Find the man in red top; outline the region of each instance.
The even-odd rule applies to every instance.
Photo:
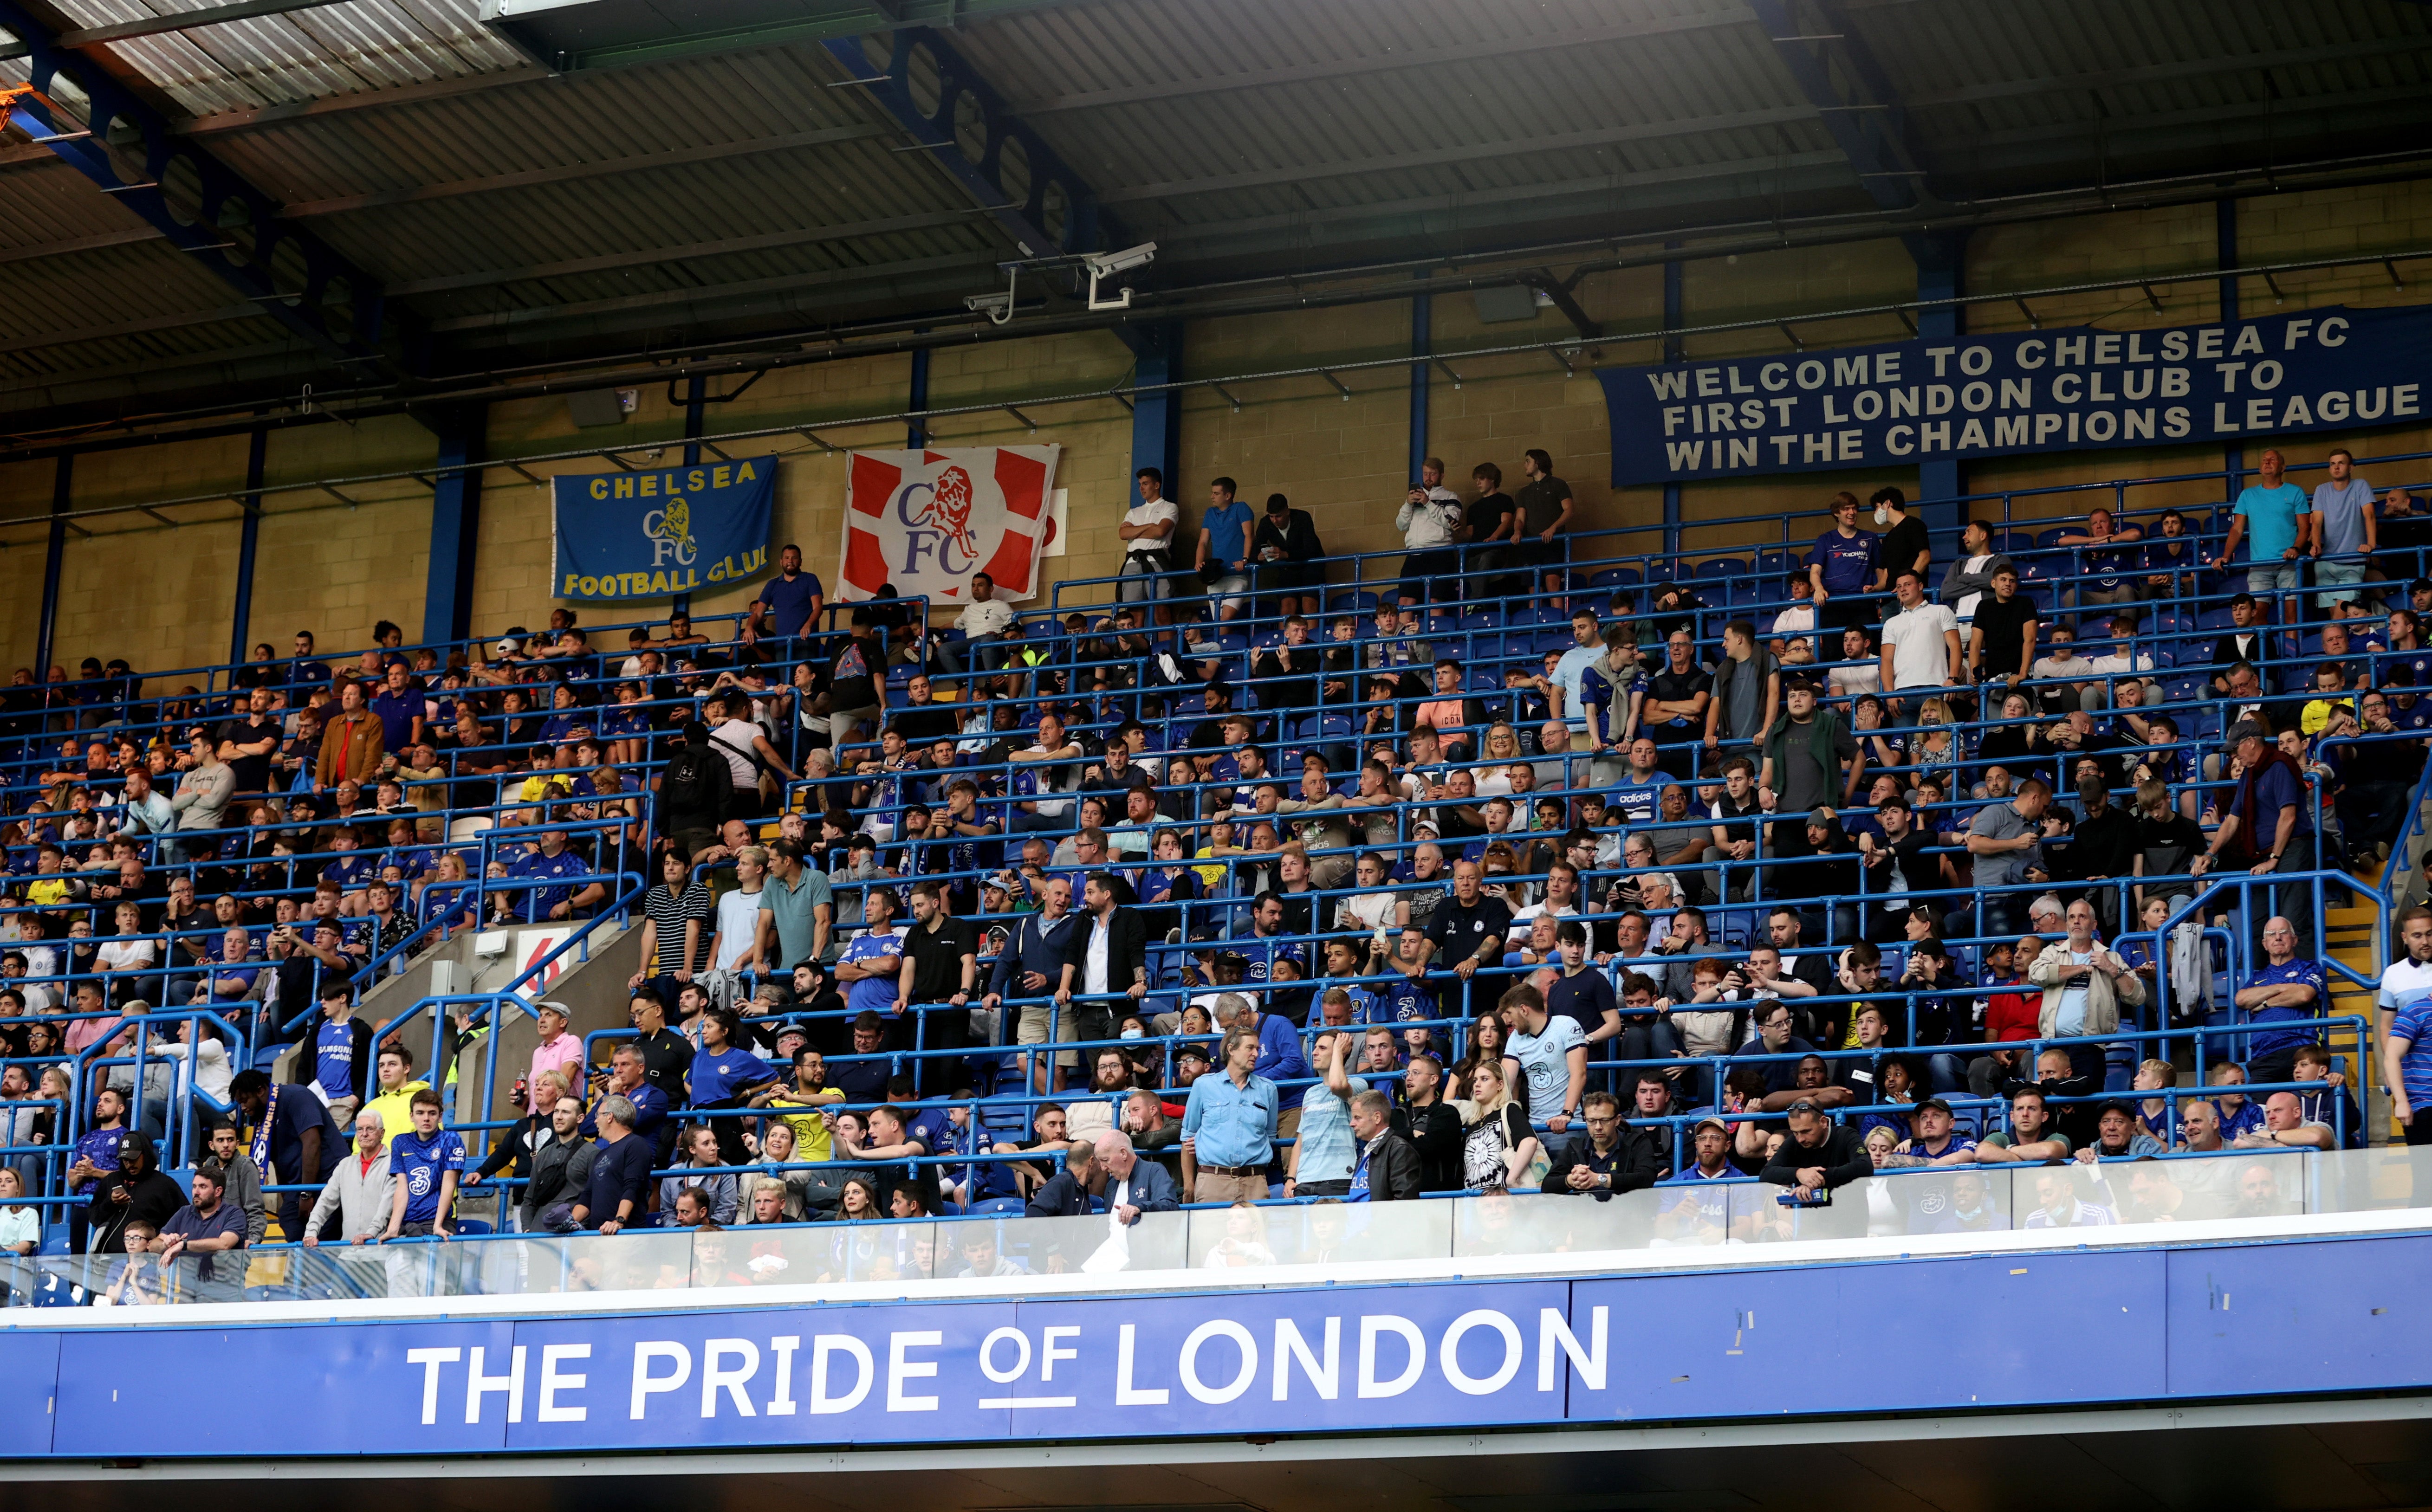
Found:
[[[1987,1043],[1997,1044],[2031,1040],[2038,1033],[2042,991],[2025,982],[2024,966],[2041,951],[2043,941],[2033,935],[2021,937],[2015,946],[1994,945],[1987,951],[1988,984],[1996,989],[1987,996],[1984,1036]],[[1968,1073],[1971,1093],[1980,1097],[1993,1097],[2005,1081],[2018,1074],[2018,1053],[2015,1050],[1996,1050],[1970,1062]],[[2016,991],[1998,990],[2012,985]]]

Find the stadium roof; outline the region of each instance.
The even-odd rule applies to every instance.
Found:
[[[0,414],[20,437],[52,425],[292,400],[299,387],[403,398],[570,364],[820,342],[963,338],[991,329],[964,301],[1014,283],[1024,329],[1174,318],[1327,290],[1376,296],[1358,276],[1484,268],[1506,279],[1590,256],[1866,236],[2125,204],[2416,174],[2432,148],[2432,13],[2401,0],[2171,0],[2131,7],[2084,0],[743,0],[674,8],[641,0],[0,0],[0,83],[46,82],[0,141]],[[1126,314],[1084,309],[1077,254],[1153,241]],[[230,182],[287,237],[285,254],[249,275],[228,264],[270,227],[194,209]]]

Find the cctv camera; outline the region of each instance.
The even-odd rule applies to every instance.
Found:
[[[1154,260],[1157,245],[1153,241],[1114,252],[1084,255],[1084,263],[1093,277],[1105,277],[1145,265]]]

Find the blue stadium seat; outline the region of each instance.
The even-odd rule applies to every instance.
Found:
[[[1748,574],[1748,564],[1745,558],[1710,558],[1697,564],[1695,576],[1699,579],[1726,579]]]
[[[995,1216],[1021,1217],[1026,1210],[1027,1203],[1022,1199],[1006,1197],[984,1200],[971,1205],[968,1212],[973,1217]]]
[[[1502,621],[1499,609],[1481,609],[1471,610],[1463,615],[1461,622],[1463,630],[1473,631],[1487,631],[1500,629]]]
[[[1608,590],[1635,583],[1638,580],[1630,568],[1608,567],[1592,572],[1588,580],[1588,585],[1592,588]]]
[[[2052,550],[2058,547],[2063,537],[2075,531],[2075,527],[2062,527],[2050,529],[2037,532],[2035,539],[2035,547],[2041,550]]]
[[[1787,577],[1791,569],[1792,554],[1784,550],[1769,549],[1758,552],[1754,559],[1754,571],[1763,577],[1778,579]]]
[[[2230,630],[2233,627],[2232,612],[2227,606],[2204,610],[2197,615],[2195,623],[2198,630],[2216,633]]]

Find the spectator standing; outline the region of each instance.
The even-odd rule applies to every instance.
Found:
[[[1395,528],[1403,533],[1406,554],[1401,567],[1399,596],[1405,602],[1427,603],[1437,596],[1438,583],[1454,571],[1455,554],[1450,548],[1465,520],[1459,496],[1444,485],[1445,467],[1441,459],[1427,458],[1423,465],[1419,484],[1410,489],[1396,513]],[[1461,596],[1457,591],[1448,596],[1457,601]]]
[[[1261,1051],[1258,1030],[1240,1026],[1227,1029],[1220,1050],[1224,1067],[1220,1074],[1201,1076],[1191,1083],[1184,1115],[1182,1154],[1184,1201],[1193,1202],[1225,1202],[1264,1200],[1268,1190],[1266,1168],[1274,1158],[1280,1109],[1276,1084],[1253,1071]]]
[[[1992,549],[1992,528],[1983,520],[1970,520],[1963,529],[1961,552],[1949,565],[1936,596],[1963,622],[1971,621],[1981,601],[1993,590],[1993,577],[2004,567],[2015,568],[2009,558]]]
[[[1923,576],[1904,566],[1894,575],[1893,587],[1899,610],[1884,623],[1881,654],[1882,687],[1887,693],[1911,689],[1958,686],[1963,680],[1964,654],[1956,618],[1950,607],[1927,599]]]
[[[2259,600],[2270,595],[2281,596],[2284,619],[2295,622],[2303,572],[2302,560],[2311,536],[2311,502],[2303,489],[2284,479],[2285,455],[2275,446],[2261,453],[2257,482],[2243,489],[2236,502],[2227,537],[2213,564],[2216,571],[2229,572],[2235,550],[2243,538],[2249,545],[2248,592]]]
[[[2384,1072],[2390,1094],[2393,1116],[2402,1127],[2405,1143],[2410,1147],[2432,1145],[2432,995],[2418,995],[2411,998],[2392,1015],[2383,1036]]]
[[[1922,516],[1909,510],[1904,494],[1899,487],[1886,485],[1870,496],[1875,524],[1888,528],[1881,539],[1879,559],[1881,566],[1895,581],[1901,571],[1915,571],[1921,583],[1930,582],[1931,537]]]
[[[1549,452],[1534,447],[1524,454],[1523,472],[1528,480],[1517,495],[1518,519],[1512,561],[1517,564],[1545,567],[1541,580],[1545,593],[1561,593],[1567,575],[1559,568],[1564,558],[1565,546],[1559,539],[1572,530],[1576,505],[1569,483],[1555,475]]]
[[[322,1233],[333,1219],[337,1220],[340,1242],[352,1247],[375,1243],[383,1233],[394,1205],[394,1179],[389,1170],[385,1134],[377,1116],[366,1110],[355,1116],[353,1151],[339,1161],[315,1201],[299,1235],[289,1235],[309,1248],[318,1246]]]
[[[1362,1140],[1353,1133],[1351,1111],[1353,1100],[1370,1090],[1365,1079],[1348,1074],[1357,1037],[1350,1033],[1329,1031],[1317,1034],[1311,1049],[1311,1064],[1321,1082],[1304,1096],[1301,1121],[1286,1163],[1285,1197],[1346,1197],[1350,1192]]]
[[[2297,764],[2254,722],[2242,720],[2234,728],[2227,754],[2235,756],[2243,768],[2205,853],[2191,862],[2191,875],[2201,877],[2222,860],[2244,865],[2255,877],[2309,871],[2316,865],[2316,843],[2306,782]],[[2276,914],[2289,920],[2299,953],[2312,955],[2312,884],[2299,882],[2257,890],[2254,902],[2262,902],[2278,893]],[[2247,911],[2261,914],[2250,901]]]
[[[706,935],[712,928],[714,907],[708,886],[693,877],[687,856],[671,848],[660,857],[661,881],[647,892],[639,967],[629,982],[629,989],[637,989],[649,983],[664,995],[676,994],[707,961]]]
[[[611,1235],[644,1218],[650,1179],[654,1151],[650,1141],[634,1135],[636,1110],[630,1100],[613,1093],[601,1100],[593,1113],[600,1134],[587,1183],[568,1215],[574,1226]]]
[[[2043,866],[2041,820],[2050,798],[2050,787],[2040,778],[2027,778],[2009,800],[1989,805],[1972,816],[1966,835],[1966,848],[1975,858],[1974,882],[1979,888],[2037,883],[2050,880]],[[1979,904],[1985,934],[2015,934],[2025,909],[2025,899],[2018,893],[1984,894]]]
[[[2351,449],[2339,445],[2328,454],[2327,479],[2316,487],[2311,497],[2313,548],[2316,553],[2315,574],[2319,606],[2327,613],[2335,603],[2355,602],[2372,556],[2378,546],[2374,494],[2371,484],[2354,473],[2354,458]]]
[[[1526,1082],[1530,1119],[1546,1124],[1550,1136],[1545,1143],[1550,1157],[1562,1158],[1576,1147],[1577,1137],[1568,1133],[1579,1114],[1579,1102],[1585,1089],[1587,1054],[1585,1036],[1575,1018],[1549,1016],[1543,994],[1526,983],[1507,990],[1496,1006],[1513,1028],[1505,1054],[1507,1080]]]
[[[216,1267],[214,1256],[245,1247],[246,1241],[245,1217],[242,1209],[226,1200],[226,1171],[215,1159],[206,1159],[193,1170],[191,1201],[171,1215],[160,1228],[161,1263],[167,1267],[187,1256],[201,1256],[194,1276],[200,1300],[236,1301],[244,1268],[241,1260],[224,1269]]]
[[[1117,531],[1125,550],[1120,575],[1118,600],[1128,604],[1172,597],[1173,551],[1179,516],[1177,505],[1163,496],[1163,475],[1157,468],[1141,468],[1135,477],[1140,502],[1128,509]],[[1158,623],[1170,623],[1170,613],[1161,602],[1157,608]]]
[[[1473,469],[1473,480],[1478,495],[1468,504],[1460,536],[1463,548],[1460,555],[1465,568],[1456,587],[1456,597],[1467,598],[1475,582],[1483,592],[1484,582],[1469,575],[1501,567],[1517,530],[1518,515],[1514,500],[1501,491],[1502,473],[1494,462],[1481,462]]]
[[[314,771],[314,791],[327,791],[346,781],[367,784],[377,778],[385,750],[381,718],[366,706],[363,684],[350,679],[338,688],[338,711],[323,729]]]
[[[748,611],[762,620],[761,633],[779,638],[792,638],[814,634],[823,605],[823,587],[818,576],[802,571],[802,553],[797,545],[788,544],[779,550],[779,573],[764,585]]]
[[[431,1235],[446,1238],[451,1235],[454,1197],[464,1165],[464,1151],[460,1136],[440,1127],[442,1103],[438,1093],[426,1086],[413,1094],[410,1103],[413,1127],[389,1136],[391,1169],[398,1178],[384,1239]]]
[[[1421,1159],[1414,1146],[1393,1127],[1391,1101],[1382,1091],[1368,1090],[1351,1099],[1349,1119],[1358,1152],[1346,1201],[1413,1201],[1422,1195]]]
[[[1820,627],[1841,629],[1870,624],[1876,615],[1866,596],[1883,590],[1886,576],[1880,558],[1880,538],[1856,527],[1859,504],[1854,495],[1844,492],[1834,495],[1828,507],[1834,524],[1819,537],[1805,560]]]

